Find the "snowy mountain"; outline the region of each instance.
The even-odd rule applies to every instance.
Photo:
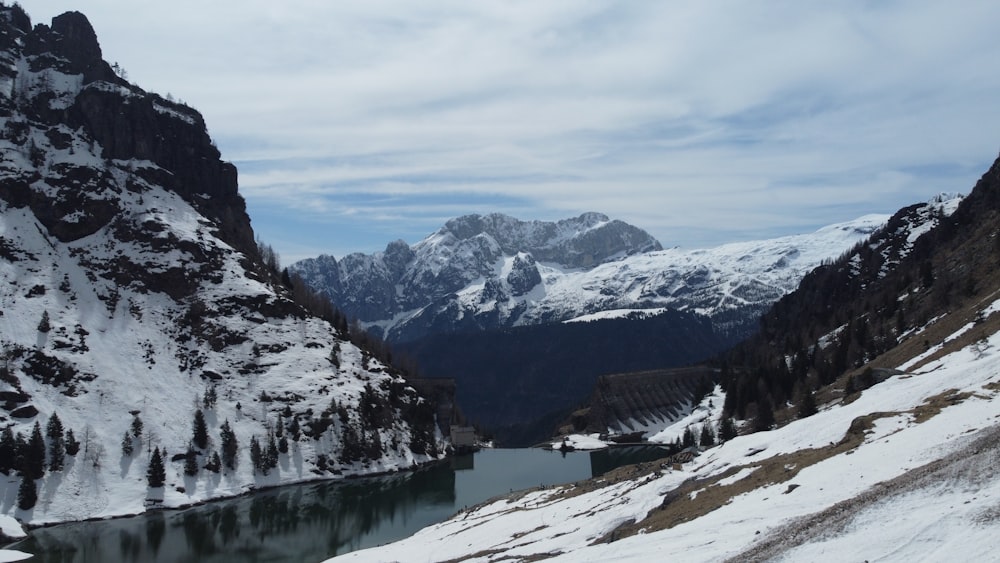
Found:
[[[327,255],[294,263],[290,268],[312,287],[324,293],[348,315],[360,319],[370,331],[379,332],[391,340],[410,340],[434,332],[443,332],[463,323],[482,328],[492,328],[514,324],[542,281],[542,274],[555,270],[584,270],[610,260],[661,248],[657,241],[640,229],[597,213],[590,213],[557,222],[523,221],[500,214],[463,216],[449,221],[439,230],[411,247],[401,240],[390,243],[384,252],[371,255],[351,254],[339,261]]]
[[[636,228],[594,213],[556,223],[527,223],[500,215],[460,217],[411,247],[402,241],[392,242],[385,251],[371,255],[351,254],[338,261],[330,255],[298,262],[290,268],[313,288],[329,296],[346,314],[359,318],[368,329],[394,341],[412,341],[436,333],[474,329],[479,330],[626,315],[636,310],[656,311],[668,308],[709,316],[719,332],[742,337],[755,329],[757,318],[777,299],[794,289],[808,271],[839,256],[880,228],[889,217],[885,215],[870,215],[808,234],[732,244],[703,250],[662,249],[653,238]],[[924,209],[953,208],[959,199],[944,197],[920,207]],[[910,228],[915,235],[930,225],[916,215]]]
[[[671,445],[688,433],[738,418],[739,434],[713,446],[705,443],[661,462],[626,467],[594,480],[525,491],[474,506],[401,542],[337,557],[334,561],[447,560],[506,561],[646,561],[678,558],[687,561],[831,561],[996,560],[1000,476],[994,469],[1000,454],[1000,256],[996,225],[1000,224],[1000,158],[950,215],[916,206],[899,211],[876,236],[811,273],[764,316],[761,332],[736,348],[721,361],[722,385],[679,419],[664,424],[651,440]],[[566,443],[582,448],[605,446],[594,436],[566,436]],[[913,221],[934,220],[932,227],[913,229]]]
[[[175,506],[241,494],[260,486],[405,468],[437,457],[444,444],[435,424],[433,407],[392,370],[347,340],[345,333],[300,307],[261,257],[238,191],[235,167],[221,160],[197,111],[127,83],[104,61],[94,32],[84,15],[71,11],[35,28],[17,4],[0,8],[0,376],[0,513],[33,524],[138,513],[150,506]],[[30,437],[37,426],[46,431],[41,473],[33,480],[25,464],[33,463]],[[164,459],[164,486],[152,486],[146,476],[158,458]],[[34,485],[38,502],[25,508],[20,490]],[[69,430],[81,448],[73,455]],[[50,432],[57,416],[64,431]]]
[[[830,301],[831,296],[838,296],[853,285],[843,283],[844,278],[852,280],[857,289],[876,286],[897,268],[914,250],[916,241],[956,211],[963,198],[956,194],[940,194],[927,202],[903,208],[891,216],[883,226],[835,261],[827,261],[806,275],[796,291],[778,300],[774,308],[761,321],[765,331],[750,338],[758,347],[763,342],[800,342],[817,330],[835,328],[822,325],[836,315],[829,314],[834,310],[850,311],[850,303]],[[578,429],[593,428],[615,432],[648,431],[672,424],[689,404],[674,391],[691,385],[682,374],[677,382],[669,370],[661,370],[671,365],[664,363],[656,367],[658,381],[652,383],[646,373],[622,373],[600,378],[587,404],[573,413],[573,425]],[[815,364],[818,354],[790,347],[771,360],[776,364],[799,355],[796,370],[799,375],[806,364],[805,357]],[[747,381],[735,385],[731,400],[745,406],[752,393],[738,390],[757,386],[749,375]],[[774,384],[772,401],[779,403],[789,398],[785,382]],[[618,317],[621,311],[609,311],[575,319],[591,321]],[[747,362],[740,351],[749,348],[745,344],[738,347],[732,363],[741,365]],[[826,347],[837,340],[831,337],[819,344]],[[883,302],[895,300],[895,296],[889,295],[877,299]],[[800,318],[812,319],[811,324],[803,325]],[[632,311],[633,322],[641,322]],[[658,309],[649,309],[648,314],[653,315]],[[849,349],[843,356],[845,363],[848,358]],[[775,318],[783,320],[775,327]],[[824,371],[823,378],[832,375]]]

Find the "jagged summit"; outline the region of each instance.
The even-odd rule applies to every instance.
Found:
[[[621,221],[611,219],[603,214],[591,212],[572,218],[560,220],[556,222],[523,221],[503,214],[467,215],[450,220],[435,234],[443,238],[452,235],[459,240],[466,240],[485,235],[491,238],[505,254],[530,253],[538,260],[557,263],[567,267],[588,267],[623,253],[628,255],[662,249],[660,243],[644,231]]]
[[[4,159],[7,172],[19,175],[20,181],[11,183],[10,200],[28,204],[54,235],[64,242],[89,235],[104,227],[117,210],[114,199],[94,196],[112,181],[108,175],[85,174],[81,155],[90,152],[104,160],[135,160],[129,173],[134,179],[155,183],[181,195],[203,214],[222,223],[221,238],[242,252],[253,252],[254,242],[242,197],[238,194],[236,167],[224,161],[208,134],[202,116],[194,109],[147,92],[116,75],[111,66],[101,59],[101,49],[89,20],[77,11],[54,17],[51,27],[40,24],[27,31],[11,23],[0,31],[3,67],[0,76],[0,106],[9,114],[4,137],[24,149],[30,167]],[[49,170],[48,179],[67,196],[64,206],[52,207],[53,202],[40,200],[24,189],[32,183],[32,175]],[[43,134],[33,137],[28,135],[28,124],[47,123]],[[43,160],[54,151],[67,151],[47,163]],[[17,21],[16,8],[7,10],[9,22]]]
[[[514,323],[522,311],[516,303],[543,284],[542,269],[585,270],[619,259],[663,249],[646,231],[598,213],[587,213],[578,217],[555,222],[523,221],[503,214],[467,215],[453,219],[423,240],[411,246],[402,241],[393,241],[384,251],[369,255],[354,253],[337,260],[329,255],[302,261],[290,267],[312,286],[324,292],[349,315],[357,317],[390,338],[411,339],[427,332],[428,327],[446,328],[465,306],[464,299],[479,301],[477,307],[499,304],[487,318],[473,311],[466,319],[475,326],[502,326]]]
[[[95,31],[86,16],[80,12],[70,11],[53,18],[51,29],[53,35],[50,39],[51,50],[57,55],[66,58],[70,63],[69,70],[77,74],[82,74],[86,83],[95,80],[103,80],[114,81],[114,74],[110,66],[103,60],[102,53]]]
[[[56,416],[83,443],[80,452],[32,481],[47,491],[45,502],[27,510],[6,502],[0,510],[33,524],[135,513],[156,505],[173,506],[242,493],[259,486],[403,468],[438,457],[445,444],[434,423],[434,410],[398,373],[349,341],[345,331],[309,314],[292,296],[255,242],[233,165],[222,160],[198,111],[127,83],[103,59],[93,28],[83,15],[72,11],[34,28],[21,7],[0,6],[0,449],[6,446],[4,429],[24,437]],[[14,499],[21,479],[7,454],[0,455],[0,497]],[[165,486],[146,486],[154,449],[166,451]],[[231,464],[212,466],[213,455],[223,454],[222,425],[230,428],[238,446]],[[192,447],[192,419],[200,408],[210,440]],[[141,418],[147,431],[132,433],[134,419]],[[252,442],[273,453],[251,455]],[[176,457],[193,458],[189,467]]]

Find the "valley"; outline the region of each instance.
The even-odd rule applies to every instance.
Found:
[[[136,85],[118,62],[109,63],[86,15],[70,11],[35,25],[23,7],[0,2],[0,540],[0,560],[105,561],[643,561],[676,558],[691,561],[990,559],[994,556],[1000,482],[992,469],[1000,458],[1000,164],[996,159],[968,192],[932,192],[893,213],[865,214],[809,232],[691,250],[666,246],[644,229],[601,212],[577,212],[559,220],[522,219],[500,212],[458,214],[414,244],[398,239],[376,253],[323,254],[286,265],[252,225],[245,195],[267,193],[258,176],[242,185],[198,109]],[[321,208],[306,186],[283,180],[278,186]],[[390,181],[377,187],[388,202],[407,190]],[[259,147],[247,167],[265,166],[267,151]],[[882,179],[948,168],[930,164]]]

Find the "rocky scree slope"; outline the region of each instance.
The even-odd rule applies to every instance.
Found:
[[[44,476],[33,480],[39,493],[35,506],[20,508],[16,492],[24,479],[6,458],[0,472],[0,512],[33,524],[142,512],[147,506],[186,504],[282,483],[398,469],[437,457],[444,445],[433,421],[433,408],[395,373],[349,342],[326,321],[306,315],[262,263],[237,186],[236,168],[221,160],[197,111],[126,83],[104,60],[92,26],[83,15],[71,11],[34,28],[21,7],[0,7],[0,260],[0,427],[5,435],[28,437],[37,422],[44,429],[55,415],[82,445],[57,468],[49,450]],[[165,486],[148,487],[147,468],[156,449],[166,453]],[[215,455],[224,454],[222,428],[228,424],[237,445],[231,462],[212,468]],[[265,460],[252,459],[253,442],[260,444]],[[196,438],[197,418],[204,422],[205,440]],[[65,434],[45,438],[48,449]],[[191,458],[192,473],[178,457]]]

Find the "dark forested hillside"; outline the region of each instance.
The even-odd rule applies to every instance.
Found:
[[[603,374],[645,370],[684,365],[702,360],[720,352],[732,343],[714,332],[710,320],[690,313],[669,311],[656,317],[607,319],[601,321],[551,324],[516,328],[493,332],[444,334],[399,346],[398,353],[412,356],[427,376],[456,378],[458,384],[457,401],[469,419],[489,427],[495,427],[534,421],[555,410],[564,411],[581,403],[591,392],[598,377]],[[542,437],[550,435],[556,421],[541,431]]]
[[[904,208],[894,215],[884,228],[834,262],[816,269],[802,280],[798,290],[779,300],[761,320],[761,331],[725,356],[723,382],[727,393],[726,410],[740,418],[753,418],[759,430],[771,424],[770,411],[790,402],[801,403],[812,389],[827,388],[829,397],[847,396],[879,380],[878,367],[892,367],[894,358],[903,356],[902,348],[927,348],[937,343],[931,333],[946,313],[949,326],[977,320],[974,307],[995,294],[1000,284],[997,267],[1000,262],[1000,216],[1000,160],[985,173],[972,191],[950,215],[918,206]],[[920,213],[936,213],[923,234],[907,233],[906,225],[917,220]]]

